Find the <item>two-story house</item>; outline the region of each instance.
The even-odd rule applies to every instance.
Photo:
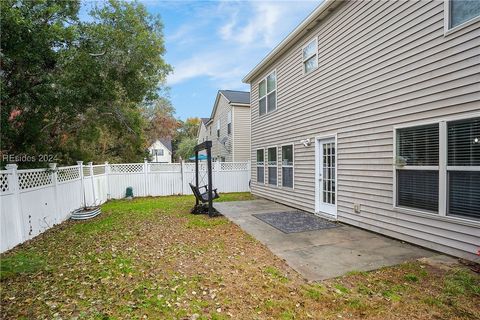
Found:
[[[480,1],[347,1],[325,0],[321,5],[255,67],[242,81],[251,84],[252,158],[252,190],[253,194],[326,217],[453,255],[479,261],[477,253],[480,248]]]
[[[158,139],[153,143],[151,145],[148,149],[150,157],[151,162],[162,163],[171,163],[172,161],[172,144],[171,139],[163,138],[162,139]]]
[[[207,140],[212,140],[212,156],[214,160],[230,162],[237,162],[250,160],[250,92],[227,90],[219,90],[216,97],[211,116],[206,122],[203,118],[199,129],[197,141],[200,143]]]

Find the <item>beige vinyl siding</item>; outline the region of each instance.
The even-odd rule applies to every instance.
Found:
[[[233,108],[221,93],[219,97],[211,126],[212,126],[212,134],[211,138],[212,142],[212,157],[218,159],[223,156],[227,162],[231,162],[233,158],[231,150],[232,150],[232,135],[227,135],[227,126],[228,114]],[[217,137],[217,121],[220,120],[220,137]],[[225,145],[219,143],[225,138],[227,138]]]
[[[299,140],[337,134],[338,184],[338,220],[454,255],[479,260],[474,255],[480,246],[480,223],[431,216],[426,214],[407,213],[393,209],[393,126],[421,120],[438,120],[453,115],[470,115],[480,110],[480,24],[476,23],[444,37],[443,1],[348,1],[340,6],[314,30],[306,35],[285,54],[265,68],[251,83],[252,147],[252,193],[311,212],[315,211],[315,146],[304,147]],[[255,157],[257,149],[289,143],[294,141],[294,191],[256,183]],[[277,72],[277,111],[262,117],[258,117],[258,81],[274,68]],[[303,72],[301,48],[314,37],[318,37],[319,59],[318,69],[305,76]],[[353,204],[361,204],[361,214],[353,213]],[[282,179],[280,169],[277,178]]]
[[[250,160],[250,144],[251,120],[250,107],[242,106],[233,106],[232,121],[233,145],[233,161],[237,162],[246,161]]]

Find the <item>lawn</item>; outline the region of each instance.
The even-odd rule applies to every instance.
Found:
[[[413,262],[371,272],[353,272],[343,277],[317,283],[308,283],[261,244],[226,219],[192,215],[188,213],[194,201],[191,196],[174,196],[107,202],[102,208],[102,215],[88,222],[66,222],[53,228],[36,238],[1,256],[1,319],[264,319],[480,319],[480,276],[463,267],[446,269],[418,262]],[[251,199],[248,193],[222,195],[221,201]]]

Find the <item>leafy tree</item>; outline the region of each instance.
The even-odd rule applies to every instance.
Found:
[[[163,59],[165,51],[160,17],[150,16],[142,4],[118,0],[111,0],[93,9],[90,14],[92,20],[80,21],[78,17],[79,1],[65,0],[5,0],[1,2],[1,60],[2,140],[2,152],[12,154],[32,154],[49,153],[58,154],[60,163],[70,163],[76,160],[113,161],[137,161],[144,158],[146,139],[143,128],[148,124],[142,114],[142,105],[151,104],[155,101],[171,68]]]
[[[144,116],[147,122],[146,133],[149,145],[157,139],[162,138],[173,138],[180,124],[174,116],[175,110],[170,101],[164,97],[160,97],[160,98],[156,100],[150,105],[145,107],[144,112]]]
[[[197,139],[192,137],[186,137],[182,139],[178,145],[178,148],[176,152],[176,155],[180,158],[185,160],[193,156],[194,154],[194,148],[197,144]]]
[[[189,140],[187,144],[191,142],[193,138],[195,141],[194,147],[196,144],[198,131],[201,119],[197,118],[188,118],[184,121],[179,121],[178,129],[172,142],[174,153],[174,158],[178,158],[179,152],[176,151],[180,149],[180,144],[185,140]],[[182,154],[182,159],[187,159],[183,156]],[[191,156],[191,155],[186,158]]]

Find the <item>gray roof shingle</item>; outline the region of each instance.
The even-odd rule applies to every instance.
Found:
[[[239,91],[229,90],[220,90],[221,93],[232,103],[250,104],[250,92]]]

